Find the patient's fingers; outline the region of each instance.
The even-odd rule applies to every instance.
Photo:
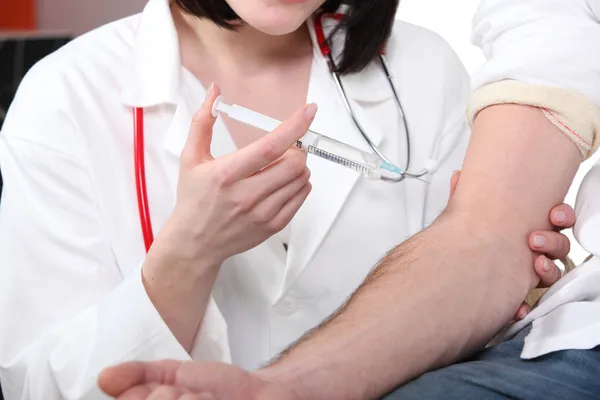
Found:
[[[177,400],[216,400],[215,397],[208,393],[202,393],[198,394],[192,393],[185,393]]]
[[[555,207],[551,211],[550,216],[550,220],[553,226],[561,229],[570,228],[574,226],[576,219],[575,213],[572,207],[566,204],[562,204]]]
[[[119,396],[118,395],[117,400],[146,400],[151,393],[152,393],[153,387],[144,385],[142,386],[137,386],[129,389]]]
[[[562,272],[555,263],[542,254],[534,260],[534,269],[540,280],[537,288],[548,288],[561,279],[562,275]],[[528,304],[524,302],[517,311],[514,318],[515,321],[520,321],[531,312],[531,308]]]
[[[523,303],[519,308],[514,318],[517,321],[519,321],[526,317],[525,316],[531,312],[531,308],[527,303]]]
[[[117,400],[216,400],[215,397],[208,393],[193,393],[177,387],[175,386],[164,386],[153,384],[148,385],[137,386],[127,391],[117,398]]]
[[[530,249],[536,252],[545,254],[552,259],[565,259],[568,255],[570,251],[570,242],[566,236],[557,232],[547,231],[541,231],[539,232],[535,232],[530,236],[529,241]]]
[[[179,400],[184,393],[182,389],[172,386],[159,386],[154,389],[146,399],[147,400]]]
[[[173,384],[175,379],[175,374],[180,365],[180,362],[167,360],[152,363],[134,362],[129,362],[105,369],[100,375],[98,379],[98,385],[108,396],[117,397],[123,395],[126,391],[137,386],[142,386],[150,384],[161,384],[166,385]]]
[[[562,276],[562,272],[556,264],[545,256],[541,255],[535,259],[534,263],[534,267],[536,274],[540,277],[539,288],[547,288],[551,286],[560,280]]]

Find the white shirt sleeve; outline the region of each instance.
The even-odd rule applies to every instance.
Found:
[[[571,139],[580,149],[584,157],[589,157],[599,144],[600,116],[600,39],[600,0],[482,0],[474,20],[473,43],[482,49],[487,61],[473,77],[472,84],[475,93],[471,106],[470,116],[471,122],[481,109],[490,105],[505,103],[525,104],[541,108],[550,121]]]
[[[26,135],[28,130],[67,132],[72,129],[68,116],[49,105],[37,110],[36,100],[32,98],[30,107],[26,104],[29,99],[21,98],[17,107],[9,111],[0,140],[0,162],[5,185],[0,204],[0,321],[0,381],[7,399],[57,400],[62,399],[95,399],[103,397],[96,384],[98,374],[103,368],[126,360],[192,359],[172,334],[149,299],[143,286],[139,266],[128,276],[123,276],[113,254],[99,214],[90,177],[85,162],[46,144],[31,142]],[[192,355],[197,359],[229,361],[228,348],[221,346],[226,331],[215,303],[210,303]]]
[[[475,17],[472,37],[473,43],[482,49],[487,61],[484,65],[473,77],[473,89],[476,90],[487,84],[508,79],[516,80],[532,84],[553,86],[575,91],[592,100],[596,105],[600,106],[600,42],[600,0],[482,0]]]

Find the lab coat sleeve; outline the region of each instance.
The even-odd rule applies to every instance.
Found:
[[[600,123],[600,62],[600,0],[482,0],[474,20],[473,43],[482,49],[487,61],[473,77],[474,92],[469,111],[469,120],[473,121],[479,111],[491,105],[511,103],[539,107],[553,124],[571,139],[580,150],[583,157],[589,157],[599,145]]]
[[[85,162],[44,143],[34,143],[28,134],[30,129],[41,129],[49,135],[73,132],[68,116],[58,111],[39,110],[37,114],[28,113],[29,106],[19,99],[10,111],[0,138],[0,161],[5,184],[0,206],[0,322],[0,381],[7,399],[57,400],[62,399],[94,399],[105,398],[96,385],[98,374],[103,368],[126,360],[191,359],[167,327],[146,294],[139,266],[126,276],[122,276],[113,254],[95,203],[93,187]],[[229,361],[228,351],[217,345],[223,340],[218,311],[211,302],[196,342],[196,355],[208,360]]]

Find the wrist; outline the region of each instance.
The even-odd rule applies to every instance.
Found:
[[[172,269],[175,267],[188,270],[191,276],[204,276],[218,270],[226,258],[217,252],[207,239],[205,240],[206,235],[196,233],[190,228],[185,215],[182,215],[175,210],[162,229],[156,239],[149,252],[148,257],[158,260],[157,265],[166,265],[167,268]]]
[[[253,372],[266,386],[274,385],[284,387],[288,396],[289,400],[302,400],[310,398],[315,400],[319,398],[315,394],[311,394],[307,389],[302,387],[300,378],[290,371],[282,369],[277,366],[269,366]]]
[[[146,286],[175,287],[180,290],[187,288],[192,291],[200,287],[212,286],[218,274],[222,261],[209,251],[198,250],[184,235],[169,229],[164,229],[156,239],[149,251],[142,267],[142,276]]]
[[[166,250],[154,248],[148,253],[145,261],[142,267],[142,276],[147,281],[159,281],[175,283],[183,281],[193,285],[197,282],[204,282],[216,279],[220,265],[211,260],[196,257],[192,258],[178,254],[174,249],[170,249]]]
[[[190,284],[197,281],[205,281],[217,275],[222,263],[221,261],[209,254],[203,254],[194,250],[190,250],[181,242],[174,240],[161,240],[157,238],[147,255],[142,268],[143,277],[147,279],[168,278],[171,280],[178,279],[188,280]]]
[[[264,383],[286,388],[286,394],[290,400],[349,400],[366,398],[361,387],[362,382],[358,382],[359,386],[349,384],[346,380],[347,375],[334,365],[323,358],[305,353],[304,355],[281,359],[270,365],[254,372]]]

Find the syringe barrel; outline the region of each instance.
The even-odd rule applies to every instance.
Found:
[[[324,159],[346,167],[358,172],[371,179],[380,179],[381,173],[379,166],[381,161],[378,156],[361,150],[339,141],[309,130],[297,143],[297,147],[309,153]]]

